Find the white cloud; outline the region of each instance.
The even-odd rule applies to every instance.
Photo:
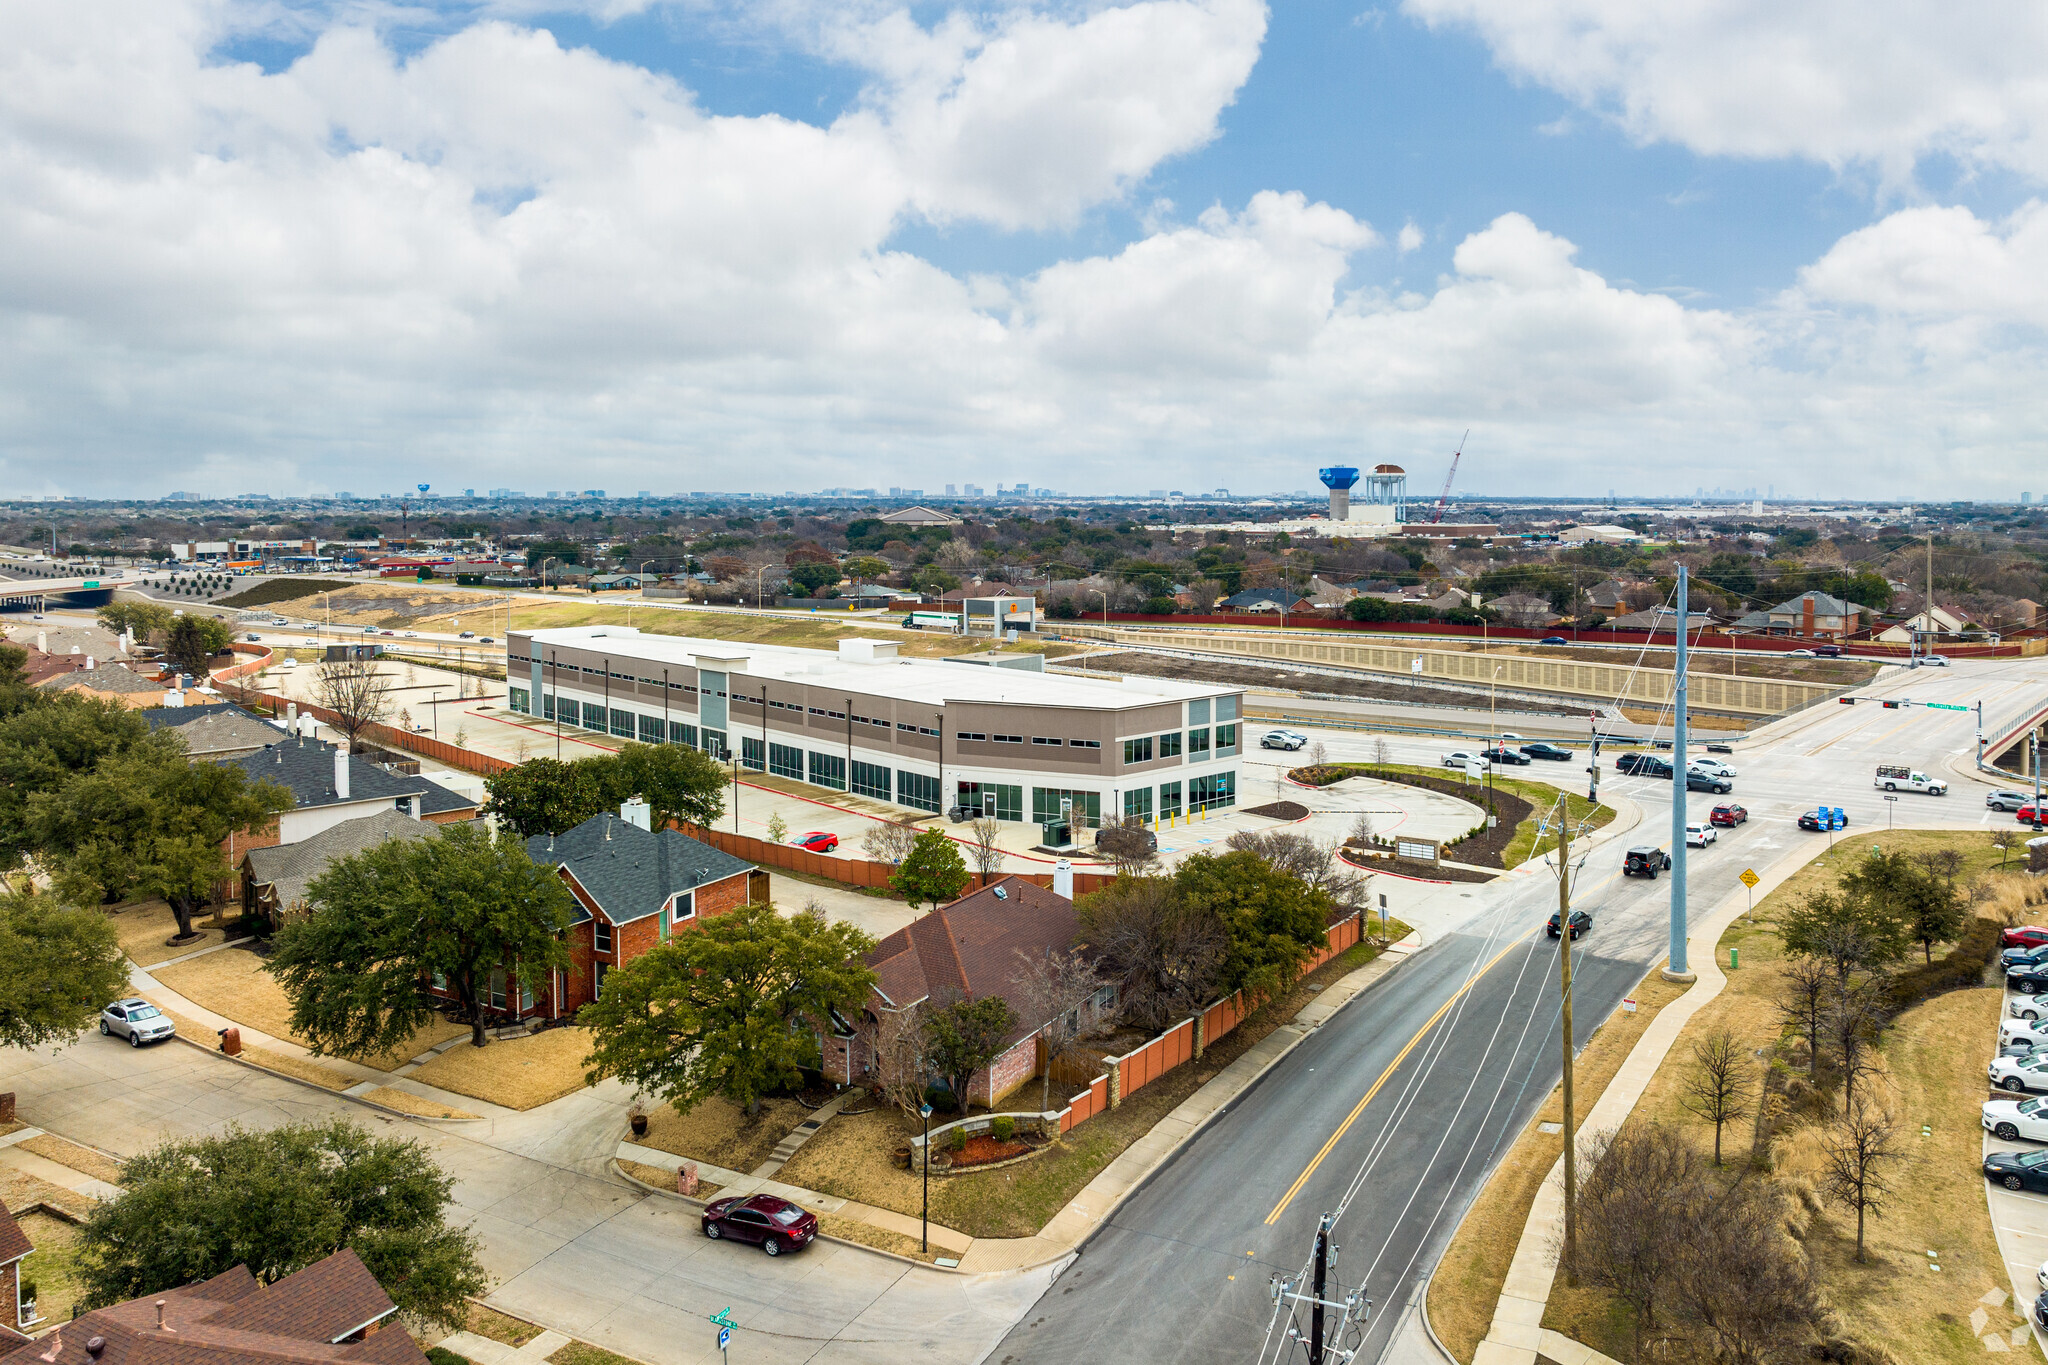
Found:
[[[1410,221],[1403,225],[1397,236],[1397,248],[1403,255],[1420,248],[1426,239],[1425,235],[1417,225]]]
[[[1713,155],[1809,158],[1832,166],[1869,165],[1898,185],[1920,159],[1951,153],[1966,163],[2010,168],[2036,178],[2048,177],[2048,86],[2039,75],[2048,64],[2048,10],[2035,6],[1937,5],[1918,0],[1821,0],[1800,4],[1760,4],[1753,0],[1701,0],[1685,5],[1642,4],[1637,0],[1404,0],[1405,12],[1433,26],[1467,26],[1489,43],[1500,66],[1612,117],[1639,140],[1668,140]]]

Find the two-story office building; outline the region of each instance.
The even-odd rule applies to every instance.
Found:
[[[1066,817],[1082,828],[1124,815],[1151,820],[1236,804],[1241,747],[1241,688],[1138,677],[1115,681],[899,657],[895,643],[866,638],[841,640],[837,652],[642,633],[629,628],[603,626],[515,632],[508,639],[509,704],[513,710],[641,742],[688,744],[744,767],[937,814],[959,804],[1013,821],[1054,822]]]

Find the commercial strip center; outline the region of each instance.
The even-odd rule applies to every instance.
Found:
[[[901,658],[893,642],[840,640],[837,652],[666,635],[601,625],[514,633],[507,640],[509,706],[516,711],[642,743],[685,743],[745,768],[935,814],[960,805],[1006,820],[1093,827],[1118,816],[1163,821],[1236,803],[1241,746],[1241,689],[1137,677],[1115,682],[948,661]]]

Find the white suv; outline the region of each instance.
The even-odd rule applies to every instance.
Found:
[[[1296,732],[1285,730],[1275,730],[1265,733],[1260,742],[1262,748],[1294,751],[1302,749],[1307,743],[1306,737]]]
[[[125,1037],[133,1047],[171,1037],[175,1032],[175,1025],[156,1006],[141,998],[130,998],[115,1002],[104,1008],[97,1024],[102,1035]]]
[[[1737,770],[1722,761],[1709,757],[1692,758],[1688,765],[1690,770],[1718,777],[1732,779],[1738,775]]]

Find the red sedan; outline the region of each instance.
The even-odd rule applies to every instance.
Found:
[[[2048,928],[2029,926],[2002,929],[1999,944],[2000,948],[2031,948],[2048,943]]]
[[[1712,825],[1732,827],[1747,822],[1747,812],[1745,807],[1734,803],[1722,803],[1713,807],[1709,817]]]
[[[702,1218],[703,1233],[707,1238],[759,1243],[768,1255],[777,1256],[799,1249],[817,1236],[817,1221],[814,1215],[797,1205],[771,1195],[760,1194],[749,1197],[717,1200],[706,1206]]]
[[[836,834],[822,831],[813,831],[802,835],[793,841],[796,846],[818,853],[832,852],[839,846],[840,840]]]

